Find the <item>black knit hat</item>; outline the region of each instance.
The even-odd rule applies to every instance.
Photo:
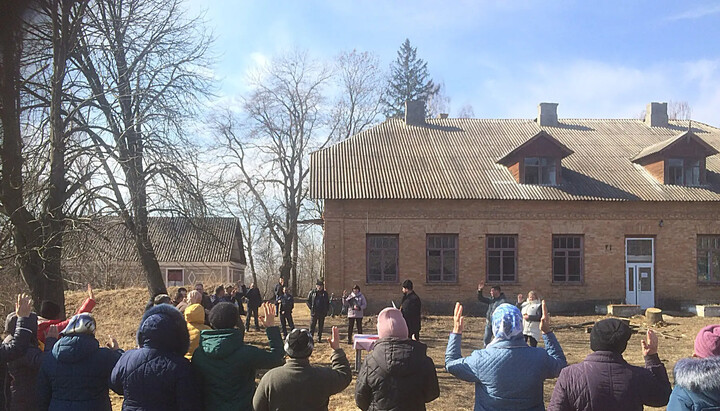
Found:
[[[238,325],[239,313],[238,309],[235,304],[228,302],[221,302],[214,306],[209,313],[209,322],[213,329],[227,329],[234,328]]]
[[[324,282],[321,280],[317,280],[316,283],[316,285],[323,286],[324,286]]]
[[[409,290],[412,290],[413,288],[413,284],[411,280],[408,279],[404,281],[403,280],[402,287],[407,289]]]
[[[57,304],[48,300],[46,300],[41,302],[40,316],[46,319],[54,320],[59,318],[61,313],[61,307]]]
[[[594,351],[611,351],[621,355],[625,351],[632,332],[628,324],[618,319],[612,318],[599,321],[592,328],[590,337],[591,349]]]
[[[285,339],[284,349],[291,358],[308,358],[312,353],[314,346],[312,336],[307,329],[293,329],[287,336]]]

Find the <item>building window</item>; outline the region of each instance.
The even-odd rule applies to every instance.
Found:
[[[180,286],[185,284],[184,279],[184,269],[167,269],[166,273],[167,275],[167,285],[172,286]]]
[[[458,234],[450,235],[427,235],[427,279],[428,283],[456,282],[457,278],[458,252]]]
[[[720,283],[720,236],[712,236],[704,235],[697,237],[697,274],[698,282],[705,283]]]
[[[366,248],[367,254],[367,283],[398,282],[398,247],[399,239],[398,235],[368,235]]]
[[[556,185],[556,162],[555,158],[545,157],[526,157],[524,160],[524,184],[551,185]]]
[[[517,280],[517,235],[488,235],[486,240],[487,248],[487,280],[490,282],[513,282]]]
[[[696,186],[700,185],[700,161],[697,159],[668,158],[667,173],[667,184],[673,185]]]
[[[583,236],[554,235],[553,238],[553,283],[577,283],[582,281],[583,265]]]

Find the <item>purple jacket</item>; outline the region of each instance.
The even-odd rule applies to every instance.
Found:
[[[630,365],[623,359],[622,355],[608,351],[598,351],[588,355],[583,362],[566,367],[562,370],[554,388],[548,410],[555,411],[576,410],[580,411],[603,410],[626,411],[643,410],[643,405],[658,407],[666,406],[671,392],[671,387],[665,367],[656,354],[645,357],[645,368]]]

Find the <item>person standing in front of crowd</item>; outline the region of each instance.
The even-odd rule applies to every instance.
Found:
[[[48,328],[52,325],[55,325],[60,333],[61,333],[70,320],[68,319],[64,319],[64,308],[51,301],[47,300],[42,302],[38,320],[37,335],[38,340],[44,344]],[[87,284],[87,293],[88,297],[84,300],[82,304],[75,314],[86,313],[91,313],[96,304],[94,297],[94,292],[90,284]]]
[[[254,411],[328,411],[329,397],[342,391],[352,382],[352,374],[349,362],[340,345],[339,333],[337,327],[332,327],[332,337],[328,341],[333,351],[330,368],[311,366],[309,359],[314,347],[312,335],[305,329],[294,329],[285,339],[285,350],[289,357],[284,366],[275,368],[267,372],[260,381],[253,399]]]
[[[492,326],[492,316],[496,307],[504,303],[509,303],[501,290],[501,286],[493,286],[490,290],[490,298],[483,296],[482,291],[485,286],[485,281],[483,280],[478,285],[477,296],[478,300],[488,305],[486,315],[486,322],[484,338],[484,346],[487,347],[493,339]]]
[[[278,282],[275,286],[274,289],[274,296],[276,304],[276,313],[278,316],[281,312],[280,305],[280,299],[284,294],[285,281],[283,277],[281,277],[283,276],[279,277]]]
[[[353,285],[352,293],[349,296],[345,290],[343,292],[343,303],[346,308],[347,306],[348,324],[348,344],[352,344],[353,327],[356,323],[357,327],[357,334],[363,334],[362,325],[364,311],[367,307],[367,301],[364,295],[361,293],[359,285]]]
[[[461,351],[462,335],[464,327],[463,309],[461,303],[456,303],[453,330],[450,335],[445,356],[445,367],[449,373],[462,380],[475,383],[475,410],[513,410],[527,410],[540,411],[545,409],[543,399],[543,380],[557,377],[567,363],[562,349],[550,327],[549,318],[544,302],[541,323],[545,348],[529,347],[525,342],[523,336],[523,321],[519,308],[510,304],[502,304],[495,309],[492,319],[492,325],[494,338],[486,348],[473,351],[469,357],[462,357]]]
[[[425,404],[439,397],[440,392],[437,375],[434,363],[428,355],[426,345],[408,338],[408,328],[400,310],[393,308],[385,308],[378,315],[377,331],[379,338],[363,363],[358,375],[355,396],[356,405],[362,410],[398,410],[421,411],[426,409]]]
[[[420,338],[419,335],[421,328],[421,300],[414,291],[412,281],[408,279],[402,283],[402,288],[403,296],[401,302],[401,311],[407,325],[410,338],[412,338],[419,342]]]
[[[720,410],[720,324],[705,326],[697,335],[695,340],[693,357],[679,360],[674,367],[675,387],[670,395],[667,411]]]
[[[642,351],[645,361],[645,368],[628,364],[622,355],[626,348],[632,332],[628,324],[616,318],[600,320],[593,326],[590,336],[590,347],[593,352],[586,357],[584,361],[570,366],[564,369],[556,382],[548,409],[566,411],[576,410],[591,411],[619,410],[634,411],[642,411],[645,405],[660,407],[667,404],[672,390],[665,367],[660,360],[658,354],[658,339],[653,330],[648,330],[642,342]]]
[[[247,313],[245,327],[245,331],[250,331],[250,323],[251,317],[254,317],[255,331],[260,331],[260,328],[258,320],[258,310],[262,303],[262,297],[258,288],[255,283],[251,283],[251,285],[246,294],[247,301]]]
[[[540,300],[538,299],[535,291],[529,291],[527,301],[523,301],[523,294],[518,294],[516,306],[520,309],[523,317],[523,333],[525,341],[532,347],[536,347],[541,335],[540,326],[540,320],[542,316],[542,309]]]
[[[107,348],[101,348],[95,336],[96,324],[91,313],[81,313],[72,317],[65,326],[58,341],[53,345],[52,354],[44,357],[38,376],[37,384],[38,405],[40,410],[112,411],[109,393],[109,381],[112,370],[122,354],[115,339],[111,338]],[[167,307],[177,312],[174,307],[167,305]]]
[[[274,323],[275,319],[274,304],[270,303],[263,304],[263,322],[271,351],[249,345],[244,343],[244,334],[236,305],[229,303],[220,303],[210,312],[210,322],[213,329],[202,331],[200,345],[193,355],[192,364],[197,374],[201,377],[205,411],[241,411],[252,410],[252,403],[255,390],[255,380],[258,369],[269,369],[282,365],[284,356],[283,343],[279,328]]]
[[[318,343],[322,341],[322,334],[324,326],[325,316],[326,318],[329,308],[329,297],[327,292],[324,288],[324,282],[319,279],[316,283],[316,288],[310,291],[307,301],[307,305],[310,310],[311,316],[311,323],[310,332],[314,337],[316,326],[318,331],[317,338]]]
[[[281,323],[281,327],[283,338],[287,337],[288,333],[288,325],[291,332],[295,328],[292,314],[294,307],[294,299],[290,291],[289,287],[285,286],[283,288],[283,294],[279,298],[277,302],[281,310],[279,315]]]

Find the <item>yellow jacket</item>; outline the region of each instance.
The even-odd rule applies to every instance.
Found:
[[[184,315],[189,333],[190,341],[189,349],[185,356],[190,361],[195,350],[199,345],[200,333],[203,330],[212,329],[204,323],[205,317],[205,312],[203,306],[199,304],[190,304],[185,310]]]

